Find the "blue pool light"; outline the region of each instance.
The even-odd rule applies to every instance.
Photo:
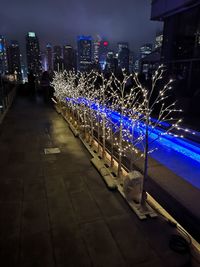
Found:
[[[166,134],[164,130],[160,128],[154,128],[150,126],[149,131],[149,141],[151,144],[151,141],[156,140],[156,145],[159,149],[159,146],[166,147],[179,153],[200,163],[200,148],[197,143],[196,145],[195,143],[185,139],[168,134]],[[123,122],[123,124],[125,128],[130,128],[132,123],[130,118],[126,116],[121,116],[118,112],[110,110],[101,106],[99,106],[95,103],[91,103],[91,101],[89,101],[83,98],[80,98],[76,101],[80,104],[84,104],[93,109],[93,110],[97,110],[101,111],[106,112],[107,116],[111,119],[113,123],[117,123],[119,125],[121,119]],[[145,123],[141,121],[139,123],[139,127],[136,127],[136,132],[138,128],[138,131],[144,131],[145,129]],[[69,101],[69,98],[65,100]],[[165,126],[168,126],[167,122]]]

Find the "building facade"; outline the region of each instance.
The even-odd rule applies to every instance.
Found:
[[[0,36],[0,74],[5,75],[3,74],[7,74],[8,70],[8,64],[7,49],[7,42],[5,36],[1,35]]]
[[[64,69],[68,71],[75,69],[74,70],[76,69],[76,55],[75,51],[71,45],[64,45],[63,48],[63,55]]]
[[[140,47],[140,57],[141,59],[147,56],[148,55],[152,52],[152,47],[154,46],[150,43],[147,43],[143,45]]]
[[[109,72],[113,73],[116,73],[118,68],[118,60],[114,52],[113,51],[109,51],[107,54],[106,64],[105,71],[106,72],[111,73]]]
[[[54,45],[54,49],[53,54],[54,52],[53,63],[54,71],[60,71],[64,70],[64,66],[62,54],[62,47],[60,45],[56,45],[55,47]]]
[[[130,55],[129,46],[127,42],[120,42],[122,43],[118,43],[118,66],[122,69],[126,69],[124,70],[129,71],[129,57]]]
[[[200,58],[200,0],[178,0],[174,1],[160,0],[154,0],[152,3],[152,7],[151,20],[160,20],[164,22],[163,41],[161,55],[161,60],[168,68],[169,73],[176,80],[178,93],[183,97],[192,98],[199,95],[199,100],[200,98]]]
[[[53,70],[53,53],[52,46],[49,42],[46,46],[46,57],[47,67],[47,71],[52,72]]]
[[[92,37],[90,36],[78,36],[77,41],[78,54],[77,57],[77,64],[78,70],[82,72],[86,71],[86,72],[91,70],[92,64]]]
[[[26,37],[26,46],[27,62],[27,66],[29,74],[31,72],[37,77],[39,77],[41,75],[42,71],[41,60],[40,51],[40,47],[38,38],[35,33],[36,32],[28,32],[27,36]]]
[[[9,73],[15,75],[18,81],[21,81],[22,79],[21,61],[21,57],[19,44],[18,41],[14,41],[16,40],[12,41],[8,47],[8,57]]]

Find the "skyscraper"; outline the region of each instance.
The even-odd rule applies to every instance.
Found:
[[[35,74],[37,78],[38,77],[40,76],[42,71],[41,64],[40,49],[38,37],[36,36],[35,32],[28,32],[27,36],[26,37],[26,44],[27,62],[28,72],[33,72],[34,76]]]
[[[54,71],[60,71],[64,69],[64,67],[62,55],[62,47],[58,45],[57,45],[55,46],[54,47],[54,57],[53,61]]]
[[[46,46],[46,56],[47,66],[47,70],[51,72],[53,69],[53,55],[52,46],[49,42]]]
[[[134,71],[135,57],[135,55],[133,51],[130,51],[129,56],[129,71],[132,72]]]
[[[11,74],[15,74],[17,76],[17,80],[20,81],[22,80],[21,63],[21,58],[19,45],[18,41],[13,40],[8,47],[8,54],[9,72]]]
[[[100,35],[96,35],[94,38],[93,42],[92,53],[92,60],[95,64],[99,64],[99,63],[100,47],[102,39]]]
[[[102,71],[103,70],[105,69],[107,57],[109,44],[108,41],[104,40],[102,40],[100,41],[99,52],[99,63]]]
[[[64,69],[68,71],[71,70],[75,69],[76,67],[76,55],[74,49],[73,50],[72,46],[68,45],[64,45],[63,48],[63,55]]]
[[[110,50],[107,54],[107,55],[106,63],[105,72],[111,72],[116,73],[118,65],[118,61],[116,55],[111,51]]]
[[[8,65],[7,50],[7,42],[5,36],[1,35],[0,36],[0,74],[6,74],[8,71]]]
[[[129,50],[129,46],[127,42],[122,42],[118,43],[118,66],[122,69],[126,69],[124,70],[129,71],[129,55],[130,51]]]
[[[92,58],[93,62],[98,63],[99,63],[99,55],[100,45],[100,41],[96,40],[94,41],[93,42],[93,54]]]
[[[78,52],[78,70],[81,71],[88,71],[91,69],[92,61],[92,37],[90,36],[78,36],[77,42]]]
[[[140,58],[143,58],[148,55],[152,52],[152,44],[151,43],[148,43],[144,44],[144,45],[140,47]]]

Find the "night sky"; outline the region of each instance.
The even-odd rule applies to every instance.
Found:
[[[155,38],[156,31],[162,29],[162,23],[150,21],[151,4],[151,0],[103,0],[99,1],[93,0],[1,0],[0,17],[0,34],[6,35],[8,39],[14,39],[19,40],[21,45],[25,46],[25,34],[29,31],[35,31],[39,37],[42,48],[44,47],[45,43],[50,42],[53,44],[63,44],[67,43],[75,45],[76,36],[82,34],[94,36],[98,34],[106,38],[113,44],[119,41],[128,41],[130,45],[131,50],[137,52],[139,46],[146,42],[152,42]]]

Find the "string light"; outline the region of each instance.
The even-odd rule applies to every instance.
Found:
[[[92,144],[95,132],[97,133],[98,149],[100,153],[100,142],[102,145],[102,156],[104,159],[106,147],[106,140],[110,142],[111,167],[114,155],[114,147],[118,154],[118,176],[120,176],[122,165],[122,156],[130,156],[130,169],[132,169],[133,162],[143,156],[145,162],[144,171],[144,180],[146,179],[148,167],[148,155],[158,149],[155,142],[165,135],[168,135],[183,138],[183,132],[189,133],[191,130],[180,128],[181,119],[176,119],[175,114],[183,111],[176,108],[176,102],[170,103],[168,93],[172,88],[173,78],[159,89],[158,82],[163,79],[164,67],[162,64],[152,76],[151,84],[150,88],[146,88],[140,81],[137,73],[128,75],[123,70],[121,81],[113,73],[108,79],[101,74],[93,71],[89,73],[61,72],[55,73],[52,85],[55,90],[55,98],[67,109],[68,115],[70,115],[75,126],[83,130],[85,138],[90,135],[90,143]],[[157,115],[155,118],[155,110],[157,110]],[[131,87],[129,81],[133,81]]]

